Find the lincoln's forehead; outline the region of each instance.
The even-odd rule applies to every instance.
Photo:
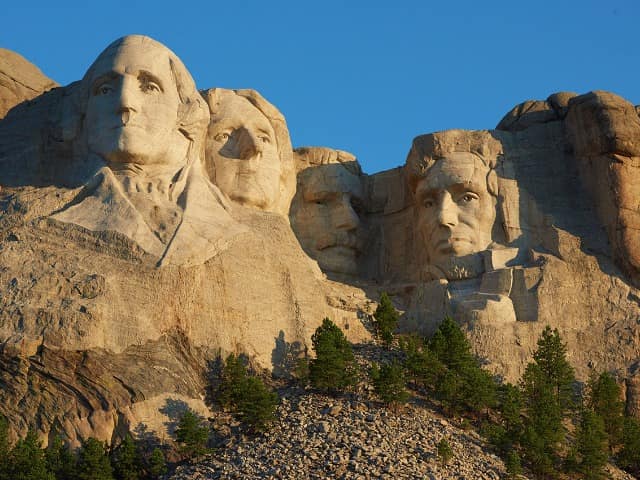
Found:
[[[486,187],[486,176],[490,169],[485,165],[480,158],[468,152],[453,152],[447,154],[443,157],[435,160],[435,162],[428,170],[423,180],[419,182],[419,190],[429,190],[446,189],[458,185],[466,185],[475,184]]]

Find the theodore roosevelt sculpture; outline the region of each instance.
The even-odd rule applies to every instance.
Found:
[[[298,175],[298,187],[290,212],[292,227],[305,251],[316,260],[323,271],[343,274],[354,275],[358,273],[358,258],[361,254],[365,238],[364,217],[364,191],[362,171],[354,156],[347,152],[323,147],[302,147],[294,150],[301,169]]]
[[[201,92],[212,111],[207,135],[206,150],[207,171],[211,180],[233,201],[242,205],[259,210],[287,215],[292,197],[295,192],[295,176],[291,143],[284,118],[278,110],[254,90],[231,90],[216,88]]]
[[[172,51],[149,37],[133,35],[115,41],[101,53],[85,75],[81,83],[78,103],[82,117],[79,145],[100,168],[71,204],[53,216],[56,220],[79,225],[93,231],[114,230],[135,241],[146,251],[159,258],[159,264],[191,265],[201,263],[218,253],[241,228],[228,215],[222,195],[205,177],[202,162],[204,141],[209,112],[186,68]]]
[[[407,160],[409,184],[415,200],[415,221],[419,239],[417,244],[426,266],[427,276],[454,279],[476,276],[482,268],[482,262],[475,254],[488,248],[492,242],[492,231],[496,216],[496,199],[498,191],[497,177],[494,169],[500,144],[487,131],[468,132],[453,130],[420,136],[415,139]]]

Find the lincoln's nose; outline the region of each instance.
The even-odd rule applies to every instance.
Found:
[[[458,217],[457,206],[448,192],[445,192],[440,199],[437,206],[437,211],[436,213],[438,222],[440,226],[451,228],[458,224]]]

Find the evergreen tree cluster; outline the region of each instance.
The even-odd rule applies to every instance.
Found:
[[[479,416],[489,408],[495,406],[497,398],[497,386],[491,374],[480,367],[479,363],[471,351],[471,347],[464,333],[452,319],[447,317],[440,325],[434,335],[429,339],[410,337],[400,343],[405,355],[405,366],[414,385],[425,389],[441,401],[447,411],[458,413],[465,412]]]
[[[275,412],[279,399],[278,395],[267,387],[260,378],[249,375],[245,365],[240,357],[230,354],[226,359],[222,374],[220,385],[218,389],[218,402],[225,408],[231,410],[242,423],[254,431],[265,431],[275,419]]]
[[[128,434],[119,446],[109,449],[104,443],[92,438],[85,441],[75,453],[70,450],[58,436],[45,450],[33,431],[29,431],[25,438],[19,440],[11,447],[8,441],[8,425],[5,417],[0,417],[0,480],[151,480],[160,479],[168,471],[163,451],[158,448],[147,451]]]

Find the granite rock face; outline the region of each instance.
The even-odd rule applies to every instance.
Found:
[[[0,118],[5,117],[9,110],[15,106],[25,101],[30,100],[53,88],[57,87],[58,84],[44,75],[36,66],[29,62],[22,56],[10,50],[0,48]]]
[[[629,411],[639,411],[637,367],[640,356],[640,261],[636,231],[640,197],[635,176],[640,154],[640,122],[635,106],[607,92],[553,94],[545,101],[527,101],[506,114],[495,130],[452,130],[422,135],[407,143],[408,155],[396,169],[365,175],[353,154],[327,147],[292,148],[284,115],[254,90],[197,89],[186,67],[168,48],[146,37],[130,36],[116,41],[100,54],[81,81],[59,88],[10,52],[0,55],[0,94],[12,108],[0,122],[0,411],[9,417],[15,435],[35,427],[44,440],[63,432],[73,444],[90,435],[110,441],[128,429],[164,435],[174,411],[188,405],[206,415],[211,399],[206,396],[208,376],[220,357],[232,352],[247,355],[255,366],[283,376],[309,348],[312,333],[327,315],[356,343],[371,340],[369,317],[382,290],[388,292],[402,314],[400,331],[430,334],[447,314],[465,327],[477,353],[491,370],[511,381],[518,380],[546,324],[559,329],[579,378],[584,381],[592,370],[611,370],[626,386]]]

